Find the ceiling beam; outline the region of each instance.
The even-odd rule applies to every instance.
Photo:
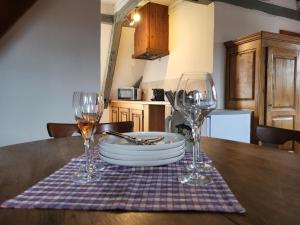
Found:
[[[258,0],[184,0],[190,2],[207,5],[213,2],[222,2],[238,6],[245,8],[252,9],[264,12],[272,15],[284,17],[300,21],[300,13],[299,11],[284,7],[265,2]]]
[[[213,0],[216,2],[222,2],[242,7],[250,9],[252,9],[264,12],[272,15],[284,17],[300,21],[300,13],[299,11],[284,7],[265,2],[264,2],[257,0],[246,1],[244,0]]]
[[[101,14],[101,23],[108,24],[113,24],[114,22],[114,15],[105,14]]]
[[[187,1],[195,3],[200,4],[208,5],[214,1],[212,0],[185,0]]]
[[[131,11],[139,4],[140,0],[129,0],[119,11],[115,13],[114,20],[111,37],[108,63],[106,69],[105,75],[101,89],[101,93],[104,95],[105,107],[106,108],[107,108],[109,101],[112,84],[115,70],[120,41],[122,31],[122,27],[125,20],[129,12]]]

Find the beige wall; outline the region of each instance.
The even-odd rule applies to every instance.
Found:
[[[144,77],[142,86],[145,90],[145,99],[148,100],[151,98],[151,87],[160,87],[168,89],[174,89],[176,85],[178,77],[184,72],[205,71],[211,72],[213,67],[213,30],[214,25],[213,4],[208,6],[187,2],[183,2],[169,7],[169,43],[170,55],[153,61],[137,60],[132,59],[131,56],[134,50],[134,29],[130,28],[123,28],[116,68],[111,94],[111,98],[114,99],[117,97],[117,87],[128,86],[133,85],[142,74]]]
[[[132,55],[134,50],[134,28],[123,27],[120,42],[116,65],[111,92],[111,98],[116,100],[117,96],[117,89],[120,87],[127,87],[131,86],[142,76],[144,71],[145,61],[141,60],[132,59]]]
[[[187,2],[183,2],[173,7],[170,5],[169,16],[169,45],[170,55],[159,60],[151,61],[147,61],[144,72],[144,82],[149,82],[166,79],[171,79],[179,77],[183,72],[194,71],[212,71],[213,47],[213,29],[214,25],[213,21],[214,17],[213,10],[213,4],[208,6]]]

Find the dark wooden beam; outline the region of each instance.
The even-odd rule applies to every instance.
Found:
[[[276,5],[269,3],[264,2],[257,0],[215,0],[213,1],[227,3],[238,6],[250,9],[253,9],[267,13],[272,15],[284,17],[300,21],[300,13],[299,11]]]
[[[0,39],[13,25],[37,0],[21,0],[23,1],[17,0],[1,0],[0,7]]]
[[[101,92],[103,93],[105,102],[105,108],[107,108],[109,101],[112,84],[114,75],[117,58],[121,35],[122,31],[122,27],[125,20],[129,12],[131,11],[139,4],[140,0],[130,0],[115,14],[113,27],[112,30],[112,35],[111,39],[109,56],[108,63],[103,81],[104,86],[101,87]]]
[[[184,0],[187,1],[192,2],[200,4],[204,4],[207,5],[213,2],[222,2],[242,7],[250,9],[254,9],[260,11],[273,15],[284,17],[300,21],[300,13],[299,11],[284,7],[265,2],[264,2],[257,0]]]
[[[200,4],[208,5],[214,1],[212,0],[185,0],[187,1],[195,3]]]
[[[113,24],[114,22],[114,15],[105,14],[101,14],[101,23],[109,24]]]

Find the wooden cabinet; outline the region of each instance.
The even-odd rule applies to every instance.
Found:
[[[139,109],[130,109],[130,121],[133,121],[134,122],[134,126],[133,131],[142,131],[144,130],[143,126],[144,122],[143,117],[144,119],[143,115],[144,111]]]
[[[165,117],[170,114],[169,110],[168,103],[162,102],[155,102],[133,101],[125,101],[115,100],[111,102],[109,107],[110,113],[110,122],[133,121],[134,123],[134,131],[164,131],[164,125]]]
[[[150,2],[144,6],[140,8],[138,12],[140,13],[141,19],[138,23],[135,29],[134,42],[134,53],[131,57],[138,59],[147,59],[151,60],[165,56],[169,54],[168,45],[169,33],[168,10],[168,6],[166,6]]]
[[[256,142],[255,129],[258,124],[290,129],[300,130],[300,38],[286,35],[266,32],[260,32],[252,35],[224,43],[227,49],[226,72],[226,98],[225,106],[229,109],[249,109],[254,111],[252,125],[252,142]]]
[[[118,107],[111,107],[110,110],[110,121],[113,122],[118,122],[119,120],[119,115],[118,117],[119,112],[118,111]]]
[[[128,108],[119,107],[118,110],[119,113],[118,122],[123,122],[130,121],[130,113]]]

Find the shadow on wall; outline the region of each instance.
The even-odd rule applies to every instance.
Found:
[[[76,90],[84,90],[99,91],[99,54],[99,34],[100,28],[99,1],[92,1],[84,2],[80,0],[53,0],[49,1],[37,1],[3,37],[0,41],[0,100],[1,110],[0,124],[7,129],[0,129],[0,146],[48,138],[46,123],[50,121],[57,122],[74,122],[74,118],[72,106],[72,93]]]

